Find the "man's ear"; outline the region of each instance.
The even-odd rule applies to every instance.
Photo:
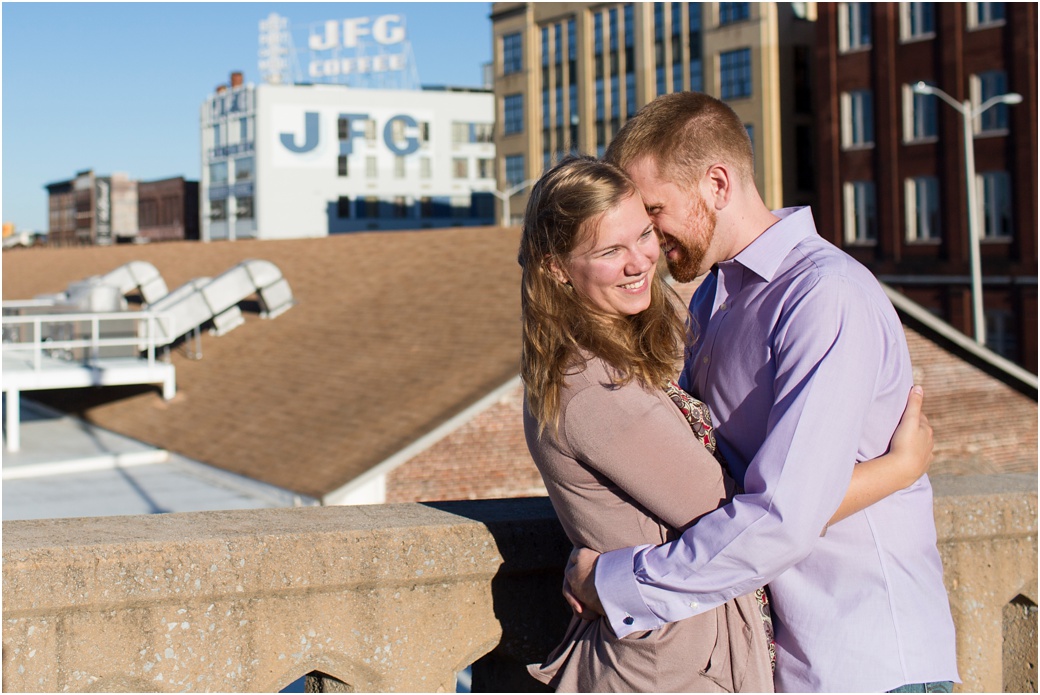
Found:
[[[706,200],[714,205],[715,210],[720,210],[726,207],[732,198],[734,181],[733,174],[726,165],[719,163],[709,167],[703,180],[704,184],[707,188]]]
[[[549,272],[552,277],[562,284],[571,284],[568,276],[564,269],[557,263],[556,259],[550,256],[546,256],[544,268]]]

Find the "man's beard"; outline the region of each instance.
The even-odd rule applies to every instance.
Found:
[[[697,197],[692,203],[685,220],[686,224],[687,240],[682,240],[672,235],[668,235],[674,249],[679,251],[679,257],[673,260],[670,253],[665,256],[670,273],[677,282],[684,283],[693,281],[708,269],[702,267],[707,250],[712,241],[716,223],[716,214],[701,197]]]

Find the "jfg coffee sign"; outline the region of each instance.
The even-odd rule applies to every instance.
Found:
[[[307,45],[309,50],[306,71],[308,80],[319,82],[345,82],[351,77],[403,71],[408,68],[408,52],[404,17],[395,13],[381,16],[327,21],[313,25],[309,29]]]

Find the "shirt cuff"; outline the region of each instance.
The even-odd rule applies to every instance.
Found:
[[[607,619],[617,637],[621,638],[633,632],[657,629],[665,623],[646,606],[639,591],[639,586],[634,573],[634,555],[641,550],[653,546],[645,545],[621,549],[605,553],[599,556],[595,568],[595,584],[600,601],[605,611]]]

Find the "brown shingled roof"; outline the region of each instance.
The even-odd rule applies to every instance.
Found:
[[[48,401],[80,413],[91,422],[187,456],[319,499],[394,453],[516,375],[519,355],[519,268],[516,261],[518,229],[468,228],[417,232],[364,233],[315,239],[197,243],[185,242],[132,246],[32,249],[3,253],[3,299],[26,299],[40,293],[61,291],[72,281],[107,272],[133,259],[151,262],[172,289],[195,277],[217,275],[244,259],[257,258],[275,262],[291,286],[298,305],[270,322],[246,313],[246,323],[222,337],[202,336],[203,359],[190,361],[181,349],[174,352],[179,394],[165,403],[154,389],[114,388],[52,392]]]

